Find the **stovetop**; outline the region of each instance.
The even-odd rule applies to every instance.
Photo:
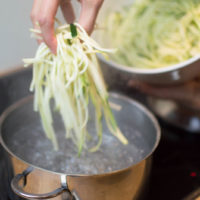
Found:
[[[170,126],[162,122],[160,122],[162,129],[162,137],[159,145],[157,149],[154,154],[152,172],[150,180],[149,196],[148,199],[161,200],[192,200],[196,199],[192,197],[192,194],[196,192],[200,187],[200,133],[190,133]],[[198,192],[199,196],[200,196],[200,191]]]
[[[162,131],[162,135],[160,143],[153,155],[153,162],[148,191],[146,195],[146,200],[196,200],[198,195],[200,192],[200,133],[191,133],[171,126],[160,120],[159,119]],[[25,71],[20,71],[6,77],[0,77],[0,114],[3,109],[15,101],[27,95],[28,87],[31,75],[31,70],[23,70]],[[2,157],[2,148],[0,145],[0,200],[14,200],[19,199],[11,195],[12,194],[9,186],[11,177],[8,177],[5,172],[8,170],[5,162]],[[23,85],[24,90],[16,91],[16,88],[21,86]]]

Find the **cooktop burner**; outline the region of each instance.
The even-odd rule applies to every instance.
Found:
[[[149,195],[147,199],[161,200],[182,200],[188,196],[187,200],[193,200],[192,198],[188,199],[190,195],[200,187],[200,134],[193,134],[171,127],[167,126],[161,122],[162,132],[162,136],[159,147],[154,154],[154,158],[153,162],[152,173],[150,181]]]
[[[148,191],[146,195],[146,200],[200,200],[200,134],[196,134],[184,131],[180,129],[172,127],[160,120],[160,124],[162,129],[162,135],[160,143],[158,147],[154,153],[152,171],[150,179]],[[0,78],[0,114],[4,108],[26,95],[29,88],[25,88],[24,85],[29,86],[31,75],[30,69],[25,71],[21,71],[4,78]],[[10,170],[2,156],[2,148],[0,145],[0,200],[18,200],[20,199],[13,195],[9,186],[11,178],[6,172]],[[136,92],[132,92],[132,97],[137,98]],[[17,89],[22,87],[20,86],[23,85],[23,90],[18,91]],[[131,94],[128,91],[127,94]]]

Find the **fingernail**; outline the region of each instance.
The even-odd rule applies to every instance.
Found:
[[[57,41],[55,40],[54,39],[53,44],[51,48],[51,52],[55,55],[57,54]]]
[[[51,51],[55,56],[57,53],[56,49],[51,49]]]

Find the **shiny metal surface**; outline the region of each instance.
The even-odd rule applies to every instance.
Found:
[[[20,181],[23,180],[23,187],[25,186],[27,181],[27,176],[34,170],[32,169],[34,168],[30,167],[24,171],[23,172],[22,174],[17,174],[13,179],[11,183],[12,190],[19,196],[28,199],[47,199],[56,197],[64,192],[64,191],[68,193],[69,198],[67,199],[71,200],[69,199],[73,200],[73,198],[71,194],[67,188],[63,186],[54,190],[54,191],[48,193],[42,194],[34,194],[23,191],[21,186],[19,184]]]
[[[109,173],[92,175],[88,175],[84,174],[80,175],[69,175],[61,173],[57,173],[52,171],[43,169],[28,163],[21,158],[15,155],[15,153],[11,151],[4,141],[6,133],[5,126],[2,130],[4,120],[5,120],[13,115],[8,115],[17,108],[20,104],[16,104],[10,108],[2,115],[1,120],[1,133],[3,137],[1,137],[1,142],[9,154],[12,162],[15,174],[20,174],[29,167],[31,166],[35,169],[27,177],[27,184],[23,191],[33,194],[40,194],[47,193],[53,191],[57,188],[60,188],[62,184],[61,181],[61,176],[65,175],[66,179],[66,184],[71,192],[75,197],[76,199],[85,200],[102,200],[106,199],[113,200],[121,200],[123,196],[123,198],[127,200],[137,199],[140,197],[145,185],[145,183],[149,174],[151,161],[150,156],[153,152],[158,144],[160,136],[160,130],[157,122],[151,113],[147,110],[141,105],[133,101],[137,112],[133,113],[132,118],[136,117],[135,119],[136,123],[141,124],[139,127],[145,131],[147,135],[143,138],[152,145],[145,157],[137,163],[129,167]],[[54,199],[66,199],[63,195],[61,196]]]
[[[102,68],[104,72],[105,76],[109,76],[105,79],[110,79],[115,80],[116,84],[122,84],[127,85],[129,80],[134,79],[138,79],[136,80],[142,81],[153,84],[163,85],[170,84],[176,84],[191,80],[199,75],[200,71],[200,60],[199,58],[195,59],[191,59],[190,61],[182,63],[178,65],[169,67],[164,67],[161,69],[141,70],[133,67],[123,66],[109,60],[105,60],[102,56],[98,55],[99,59],[101,63]]]
[[[200,55],[199,55],[181,63],[171,66],[155,69],[141,69],[136,66],[133,67],[121,65],[113,61],[105,59],[102,55],[98,55],[99,60],[100,60],[105,72],[104,74],[115,81],[117,85],[119,81],[120,82],[125,84],[131,79],[138,79],[138,80],[154,84],[175,84],[187,81],[192,79],[197,76],[200,72]],[[98,23],[97,21],[98,26],[102,28],[104,26],[101,26],[102,22],[105,18],[107,14],[111,10],[115,10],[119,11],[122,6],[126,5],[130,5],[135,0],[128,0],[118,1],[116,5],[116,0],[106,0],[100,12],[100,16],[98,18]],[[111,48],[114,48],[110,46],[107,46],[109,42],[106,42],[106,38],[101,39],[101,35],[102,29],[96,31],[96,34],[94,34],[94,38],[104,47]],[[105,39],[105,42],[101,40]]]

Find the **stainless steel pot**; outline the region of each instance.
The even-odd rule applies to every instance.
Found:
[[[129,141],[129,146],[124,146],[119,143],[117,139],[109,134],[108,138],[106,127],[104,125],[104,135],[102,147],[99,151],[91,154],[84,150],[82,157],[78,158],[71,150],[70,142],[65,140],[60,135],[58,139],[60,146],[60,152],[54,152],[50,143],[41,131],[42,129],[38,115],[32,111],[32,98],[23,99],[7,109],[2,115],[0,119],[0,129],[1,133],[0,138],[1,143],[8,154],[14,170],[15,176],[12,181],[12,188],[17,195],[27,199],[47,199],[55,197],[55,199],[96,200],[119,200],[124,199],[129,200],[138,199],[142,193],[150,171],[151,155],[158,145],[160,137],[160,128],[154,116],[143,106],[137,102],[121,95],[110,93],[110,101],[119,106],[117,110],[113,109],[116,118],[121,129]],[[90,160],[89,167],[93,168],[98,167],[105,162],[106,158],[111,155],[109,163],[115,163],[110,170],[109,165],[102,169],[93,172],[81,165],[80,169],[76,168],[76,162],[80,161],[84,163],[87,158]],[[62,129],[59,118],[56,118],[55,128],[57,132]],[[67,171],[60,166],[64,163],[72,168]],[[76,160],[69,160],[70,155]],[[111,139],[114,143],[108,143]],[[120,155],[123,151],[125,154]],[[63,155],[59,158],[60,153]],[[54,153],[56,156],[53,160]],[[65,163],[66,159],[69,163]]]

